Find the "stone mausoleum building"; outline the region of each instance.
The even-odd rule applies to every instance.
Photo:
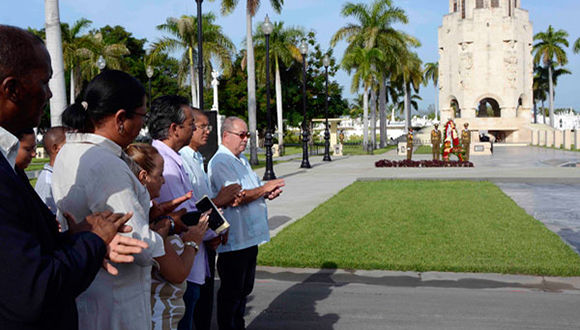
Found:
[[[531,143],[530,119],[532,114],[533,60],[532,56],[533,32],[528,12],[521,8],[521,0],[449,0],[449,14],[444,16],[443,23],[438,32],[439,44],[439,99],[442,122],[454,117],[458,129],[463,127],[463,123],[468,121],[475,139],[479,131],[486,131],[495,137],[497,142],[518,143]]]

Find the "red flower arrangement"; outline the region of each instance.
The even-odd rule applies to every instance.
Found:
[[[467,161],[453,161],[431,160],[420,160],[422,161],[404,160],[399,161],[393,160],[394,161],[384,159],[379,161],[375,162],[375,167],[396,167],[419,168],[447,167],[474,167],[474,163]]]

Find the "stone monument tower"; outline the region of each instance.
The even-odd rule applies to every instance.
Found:
[[[462,127],[464,122],[470,122],[470,128],[476,133],[483,130],[494,136],[498,142],[517,143],[531,143],[531,133],[529,126],[532,106],[533,60],[531,52],[533,39],[532,25],[527,11],[521,8],[521,0],[449,0],[449,14],[444,16],[442,26],[438,29],[439,47],[439,78],[441,119],[444,121],[450,118],[456,119],[457,127]]]

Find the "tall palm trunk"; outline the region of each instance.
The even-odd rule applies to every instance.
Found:
[[[535,99],[533,103],[534,115],[534,124],[537,124],[537,103]]]
[[[405,135],[407,131],[408,133],[409,128],[411,125],[410,115],[409,102],[409,95],[408,86],[406,82],[404,84],[404,107],[405,127]]]
[[[70,72],[70,85],[69,98],[70,96],[69,104],[73,104],[75,101],[75,80],[74,69],[71,65]]]
[[[193,59],[192,48],[193,47],[189,47],[188,53],[189,57],[190,68],[191,94],[191,102],[192,106],[197,107],[199,107],[199,101],[197,95],[198,91],[197,86],[197,81],[195,71],[195,67]]]
[[[256,91],[255,68],[255,63],[252,32],[252,17],[249,6],[247,6],[246,15],[246,35],[247,57],[247,72],[248,76],[247,80],[248,102],[248,119],[249,131],[251,132],[250,141],[250,164],[254,165],[258,165],[257,148],[257,138],[255,133],[257,129],[256,108]]]
[[[374,149],[376,145],[376,114],[377,102],[376,91],[373,89],[371,89],[370,106],[371,114],[370,112],[371,128],[371,133],[370,140],[371,144],[369,148],[369,150],[374,150]]]
[[[51,126],[59,126],[61,123],[61,115],[67,105],[66,100],[66,91],[64,75],[64,68],[62,42],[59,13],[59,7],[58,0],[45,0],[45,19],[46,45],[51,58],[52,73],[52,77],[48,83],[53,95],[50,100],[51,122]]]
[[[546,124],[545,109],[545,102],[546,101],[542,100],[542,118],[543,124]]]
[[[368,143],[368,107],[369,103],[368,98],[368,92],[369,88],[365,87],[364,91],[363,100],[363,150],[367,151]]]
[[[380,122],[379,126],[380,132],[380,148],[384,148],[386,145],[387,134],[386,129],[386,122],[387,118],[386,109],[386,79],[384,74],[382,74],[381,79],[381,83],[379,87],[379,114]]]
[[[284,150],[283,131],[283,112],[282,95],[281,78],[279,68],[279,62],[277,56],[275,59],[275,78],[276,98],[277,118],[278,134],[278,138],[279,152],[281,156]]]
[[[554,127],[555,123],[554,122],[554,104],[553,106],[554,100],[553,87],[552,68],[552,64],[548,63],[549,84],[549,107],[550,127]]]

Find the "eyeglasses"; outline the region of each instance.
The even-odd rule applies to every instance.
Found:
[[[226,131],[230,133],[238,136],[242,139],[246,138],[250,138],[251,137],[251,133],[249,132],[240,132]]]
[[[196,124],[196,128],[203,130],[208,130],[206,131],[211,132],[213,129],[214,128],[210,125],[203,125],[197,126]]]
[[[150,117],[150,112],[142,113],[134,112],[133,115],[137,115],[143,117],[143,118],[147,122]]]

